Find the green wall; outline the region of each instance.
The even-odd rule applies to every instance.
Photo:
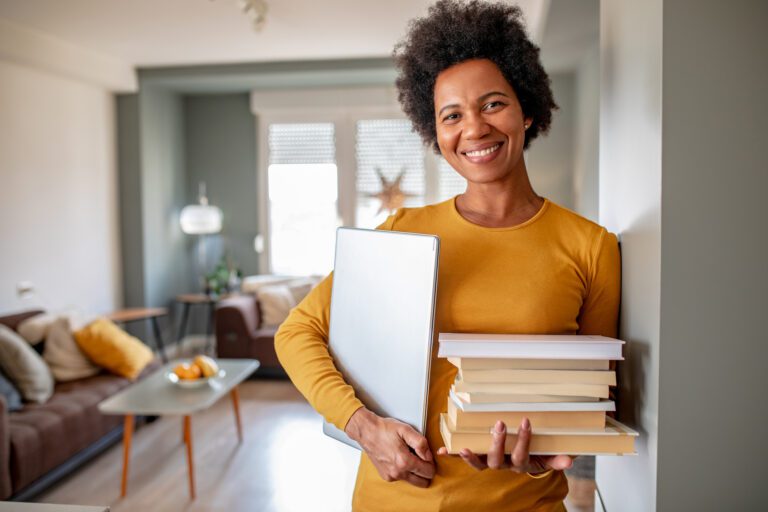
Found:
[[[245,275],[258,274],[258,255],[254,249],[254,238],[258,233],[257,212],[256,141],[256,123],[249,106],[249,94],[245,93],[230,94],[194,95],[184,97],[184,125],[185,155],[187,165],[186,190],[188,202],[194,202],[198,194],[198,183],[206,182],[209,201],[223,210],[223,232],[211,241],[207,259],[211,265],[215,256],[224,252]]]

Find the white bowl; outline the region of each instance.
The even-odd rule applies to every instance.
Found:
[[[178,386],[185,388],[197,388],[209,385],[209,384],[226,376],[226,372],[221,368],[218,373],[209,377],[202,377],[194,380],[188,379],[180,379],[172,370],[166,371],[165,376],[166,380]]]

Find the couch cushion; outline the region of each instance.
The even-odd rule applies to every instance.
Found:
[[[41,357],[30,347],[28,343],[15,332],[4,325],[0,325],[0,367],[17,388],[25,400],[40,403],[47,401],[53,390],[53,378],[48,367]]]
[[[13,490],[17,492],[99,439],[121,424],[122,416],[104,415],[98,411],[98,403],[129,385],[130,380],[110,374],[101,374],[96,376],[58,384],[51,399],[46,404],[28,404],[23,410],[10,415],[10,467]],[[160,363],[154,361],[141,374],[140,379],[158,368]]]
[[[105,318],[100,318],[73,334],[78,345],[91,361],[115,374],[132,380],[136,378],[140,373],[153,359],[153,353],[146,345],[120,328],[111,321]]]
[[[6,403],[7,411],[12,412],[21,409],[22,406],[20,393],[9,379],[0,370],[0,395],[4,396]]]
[[[70,328],[70,320],[65,317],[59,317],[48,327],[43,357],[48,364],[55,379],[60,382],[80,379],[94,375],[100,372],[100,368],[91,362],[81,350],[75,341]]]

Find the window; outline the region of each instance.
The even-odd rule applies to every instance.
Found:
[[[261,253],[264,272],[292,275],[325,274],[332,270],[335,245],[335,230],[341,224],[373,229],[383,222],[389,214],[376,195],[383,190],[380,174],[390,184],[401,175],[400,188],[404,194],[403,207],[417,207],[446,200],[464,191],[467,183],[443,159],[424,146],[408,120],[385,111],[380,114],[353,109],[344,111],[315,109],[307,112],[291,109],[260,114],[261,154],[260,175],[261,234],[255,245]],[[266,242],[265,252],[259,239]]]
[[[337,201],[338,197],[335,137],[335,127],[333,123],[287,123],[270,125],[268,138],[269,146],[268,188],[269,206],[269,244],[272,273],[296,275],[327,274],[333,267],[335,231],[338,224]]]
[[[382,190],[382,177],[391,184],[402,175],[400,184],[401,190],[407,194],[403,206],[420,206],[425,204],[425,189],[424,152],[421,140],[411,129],[411,122],[402,119],[357,120],[356,127],[356,190],[357,196],[355,218],[355,225],[362,227],[375,227],[386,219],[388,212],[381,209],[381,201],[374,196]]]

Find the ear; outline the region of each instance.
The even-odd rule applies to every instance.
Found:
[[[533,122],[533,118],[531,117],[524,117],[523,121],[524,129],[527,130],[532,126]]]

